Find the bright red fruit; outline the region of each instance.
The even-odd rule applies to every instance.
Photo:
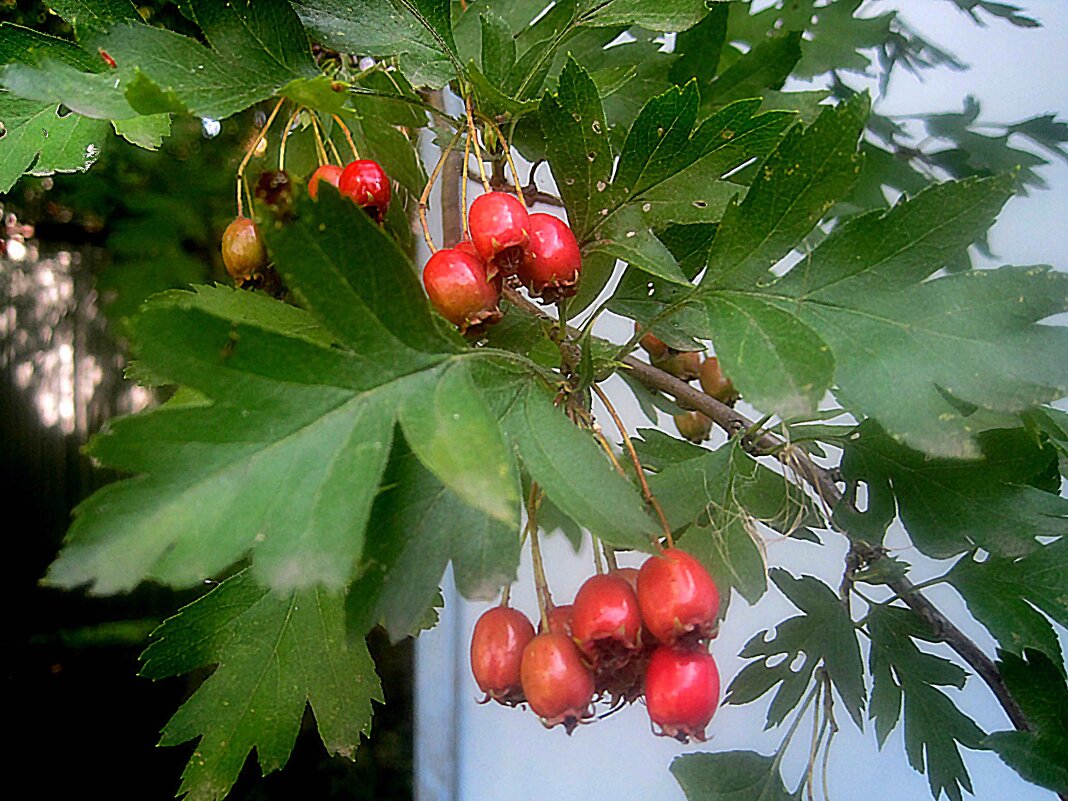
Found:
[[[485,267],[477,258],[457,249],[442,249],[432,255],[424,268],[423,275],[424,285],[434,307],[447,319],[465,331],[472,326],[496,322],[501,316],[498,306],[501,291],[499,281],[488,281]]]
[[[652,654],[645,674],[645,693],[647,709],[652,723],[660,727],[658,735],[674,737],[685,743],[691,737],[701,742],[705,741],[705,730],[717,707],[720,687],[719,673],[713,657],[705,651],[680,651],[661,645]]]
[[[522,612],[511,608],[498,606],[487,611],[478,620],[473,631],[470,648],[471,668],[478,686],[490,698],[504,704],[515,705],[523,700],[520,675],[520,669],[524,648],[535,636],[533,625]]]
[[[312,199],[317,199],[318,185],[322,181],[337,188],[343,171],[340,166],[331,164],[326,164],[318,167],[312,175],[308,183],[308,193]]]
[[[663,644],[671,646],[682,639],[687,641],[708,639],[713,633],[719,604],[719,595],[714,581],[698,560],[682,550],[671,548],[648,559],[640,569],[638,579],[638,596],[643,622],[650,633]]]
[[[548,611],[548,630],[553,633],[560,633],[570,637],[571,635],[571,621],[573,610],[573,606],[569,604],[566,605],[554,606]]]
[[[479,253],[470,239],[463,239],[453,247],[453,249],[475,257],[480,262],[484,261]]]
[[[518,271],[519,278],[530,290],[533,295],[542,297],[549,302],[575,294],[581,266],[581,256],[578,244],[572,231],[566,223],[553,215],[542,213],[529,214],[529,226],[530,240],[525,257]]]
[[[255,223],[250,218],[239,216],[227,226],[223,234],[221,244],[222,257],[227,271],[239,285],[255,277],[268,264],[268,255]]]
[[[506,277],[515,273],[523,262],[525,251],[530,241],[529,216],[525,207],[514,195],[503,192],[488,192],[476,198],[469,211],[469,225],[472,242],[484,261],[490,264],[490,274],[494,275],[498,271]]]
[[[523,653],[521,668],[521,682],[524,695],[532,710],[539,716],[546,728],[562,723],[570,734],[582,719],[592,716],[590,706],[595,690],[593,673],[585,663],[578,648],[572,640],[564,634],[548,632],[537,635],[526,647]]]
[[[381,221],[387,211],[391,198],[391,186],[388,176],[379,164],[373,160],[362,159],[354,161],[346,165],[339,178],[338,187],[340,193],[368,211],[376,220]]]
[[[593,659],[594,663],[624,661],[640,646],[641,618],[637,595],[625,578],[611,574],[593,576],[586,580],[575,597],[571,622],[571,634],[581,650]]]

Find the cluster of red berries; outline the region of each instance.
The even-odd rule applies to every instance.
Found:
[[[342,167],[332,164],[325,164],[318,167],[309,180],[307,189],[310,196],[316,200],[320,182],[325,182],[335,187],[341,195],[365,210],[377,222],[382,222],[390,202],[392,193],[389,176],[375,160],[357,159]],[[224,231],[221,246],[222,257],[227,271],[238,285],[254,283],[263,273],[269,262],[268,254],[254,220],[239,214]],[[291,189],[285,172],[266,172],[257,186],[256,195],[273,205],[279,205],[281,195],[287,196]]]
[[[698,380],[704,392],[713,398],[732,407],[741,398],[730,379],[723,375],[717,357],[702,358],[703,351],[679,351],[670,347],[652,333],[643,336],[638,344],[648,353],[652,364],[684,381]],[[713,421],[701,412],[691,411],[673,416],[679,433],[688,440],[699,443],[709,438]]]
[[[534,296],[550,303],[575,293],[581,267],[581,255],[575,236],[567,224],[551,214],[529,212],[515,195],[502,192],[486,192],[473,202],[468,216],[470,236],[453,247],[435,251],[423,270],[424,285],[433,305],[444,317],[464,331],[481,328],[500,319],[499,301],[505,280],[524,286]]]
[[[719,601],[716,585],[699,561],[684,551],[672,547],[648,559],[640,569],[623,568],[587,579],[571,604],[552,608],[538,634],[524,613],[504,605],[485,612],[476,623],[471,642],[471,663],[474,676],[486,699],[510,706],[526,703],[548,728],[561,723],[570,734],[578,724],[593,717],[594,702],[608,702],[610,712],[643,697],[656,735],[704,741],[706,728],[718,705],[720,680],[716,665],[707,644],[714,635]]]

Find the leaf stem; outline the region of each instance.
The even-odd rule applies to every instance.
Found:
[[[591,388],[601,401],[612,418],[623,440],[626,449],[631,459],[641,486],[643,496],[646,502],[653,508],[659,519],[669,548],[674,547],[671,529],[662,508],[648,486],[641,463],[631,440],[621,419],[605,393],[598,384],[592,383]]]

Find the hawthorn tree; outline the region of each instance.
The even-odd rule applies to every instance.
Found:
[[[788,799],[819,789],[812,769],[792,791],[778,768],[799,722],[815,715],[815,761],[839,725],[874,725],[880,743],[902,725],[909,764],[926,773],[933,797],[972,791],[960,749],[993,749],[1028,781],[1068,794],[1068,692],[1056,626],[1068,625],[1067,503],[1058,493],[1068,454],[1068,416],[1051,406],[1068,388],[1068,334],[1041,321],[1066,309],[1068,278],[1044,266],[973,269],[970,257],[1011,195],[1037,183],[1042,158],[1012,145],[1021,138],[1063,157],[1068,130],[1051,116],[980,128],[978,105],[905,123],[875,114],[859,80],[957,62],[896,17],[852,0],[787,2],[754,12],[747,3],[682,0],[451,2],[444,0],[189,0],[176,9],[117,0],[77,0],[0,25],[0,187],[30,202],[50,190],[39,176],[90,170],[105,148],[123,154],[106,166],[110,189],[71,189],[66,203],[107,195],[109,266],[97,280],[115,293],[108,315],[136,358],[130,373],[164,402],[109,424],[88,449],[98,463],[126,475],[79,506],[65,544],[43,581],[53,586],[111,595],[151,582],[184,589],[220,583],[162,625],[143,655],[143,675],[156,679],[214,667],[163,731],[163,745],[198,741],[178,791],[192,798],[224,798],[254,748],[263,773],[283,767],[309,705],[326,749],[350,758],[369,729],[380,686],[363,638],[377,624],[399,639],[434,625],[442,573],[450,561],[463,596],[494,602],[514,579],[521,549],[556,528],[604,553],[657,552],[670,543],[696,557],[720,587],[720,613],[780,591],[799,612],[757,634],[741,653],[750,663],[729,681],[724,702],[744,705],[772,693],[767,724],[787,729],[778,756],[728,750],[680,756],[671,768],[689,799]],[[492,190],[565,217],[583,258],[575,295],[503,283],[499,320],[442,319],[421,286],[420,226],[431,251],[466,234],[468,200]],[[1000,647],[986,654],[909,579],[910,566],[883,545],[896,521],[921,559],[956,559],[944,576]],[[375,220],[332,188],[304,189],[315,168],[351,159],[382,166],[394,195]],[[791,565],[769,565],[761,543],[770,536],[849,545],[836,587]],[[222,285],[217,241],[234,212],[254,218],[266,250]],[[1005,731],[983,732],[943,689],[971,680],[983,682],[1006,713]],[[628,433],[602,384],[617,374],[652,421]],[[953,0],[966,13],[1026,27],[1037,23],[1009,4]],[[658,424],[664,412],[695,442],[708,440],[698,412],[729,435],[717,448],[688,442]],[[736,393],[686,372],[708,348]],[[634,321],[634,337],[618,342],[593,334],[596,321],[613,315]],[[787,79],[823,79],[824,89],[793,90]],[[203,182],[183,181],[181,165],[195,161]]]

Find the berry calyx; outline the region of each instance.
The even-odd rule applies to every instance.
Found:
[[[539,716],[547,728],[562,723],[569,735],[581,720],[593,716],[590,707],[595,690],[593,674],[584,661],[578,648],[570,638],[563,634],[548,632],[539,634],[528,643],[523,653],[521,668],[522,690],[532,710]]]
[[[308,183],[308,190],[309,196],[313,199],[317,199],[318,189],[320,181],[327,183],[337,188],[343,171],[340,166],[332,164],[325,164],[318,167],[312,175]]]
[[[699,369],[699,378],[702,389],[706,394],[727,405],[733,405],[740,397],[730,379],[723,375],[719,365],[717,357],[709,357],[702,362]]]
[[[701,412],[692,411],[673,416],[674,421],[679,432],[683,437],[690,441],[698,444],[709,438],[712,426],[712,420]]]
[[[268,254],[253,220],[240,215],[228,225],[223,234],[221,244],[222,257],[227,271],[239,286],[257,277],[268,264]]]
[[[652,654],[645,674],[645,692],[647,709],[652,723],[661,729],[656,734],[675,738],[685,743],[691,738],[701,742],[705,741],[705,730],[717,707],[720,687],[719,673],[713,657],[705,651],[682,651],[661,645]]]
[[[477,258],[457,249],[442,249],[432,255],[423,269],[423,281],[432,304],[444,317],[464,331],[479,325],[489,325],[500,319],[501,315],[498,306],[501,291],[499,281],[490,281],[483,265]]]
[[[536,213],[529,215],[529,232],[530,238],[525,257],[517,272],[521,281],[530,291],[532,295],[541,297],[547,302],[552,302],[575,294],[581,266],[581,255],[577,241],[571,229],[565,222],[550,214]]]
[[[703,641],[712,636],[715,630],[715,620],[719,605],[719,595],[714,581],[700,562],[687,552],[673,547],[647,559],[640,569],[638,579],[638,598],[643,622],[650,633],[663,644],[672,646],[677,643],[690,644]]]
[[[495,607],[484,613],[475,624],[470,646],[470,656],[472,672],[479,687],[486,694],[486,698],[508,705],[514,705],[523,701],[520,673],[523,650],[535,635],[533,625],[523,613],[509,607]]]
[[[391,198],[391,185],[387,174],[375,160],[361,159],[348,163],[341,173],[338,184],[339,192],[367,211],[377,222],[381,222],[388,208]]]
[[[625,578],[611,574],[593,575],[585,581],[574,599],[571,623],[571,633],[578,646],[591,660],[595,666],[603,664],[621,664],[627,660],[632,652],[640,647],[641,618],[637,595]]]
[[[529,216],[525,207],[514,195],[503,192],[488,192],[476,198],[469,211],[469,226],[474,247],[488,266],[491,278],[498,272],[505,277],[515,274],[522,264],[530,241]]]

